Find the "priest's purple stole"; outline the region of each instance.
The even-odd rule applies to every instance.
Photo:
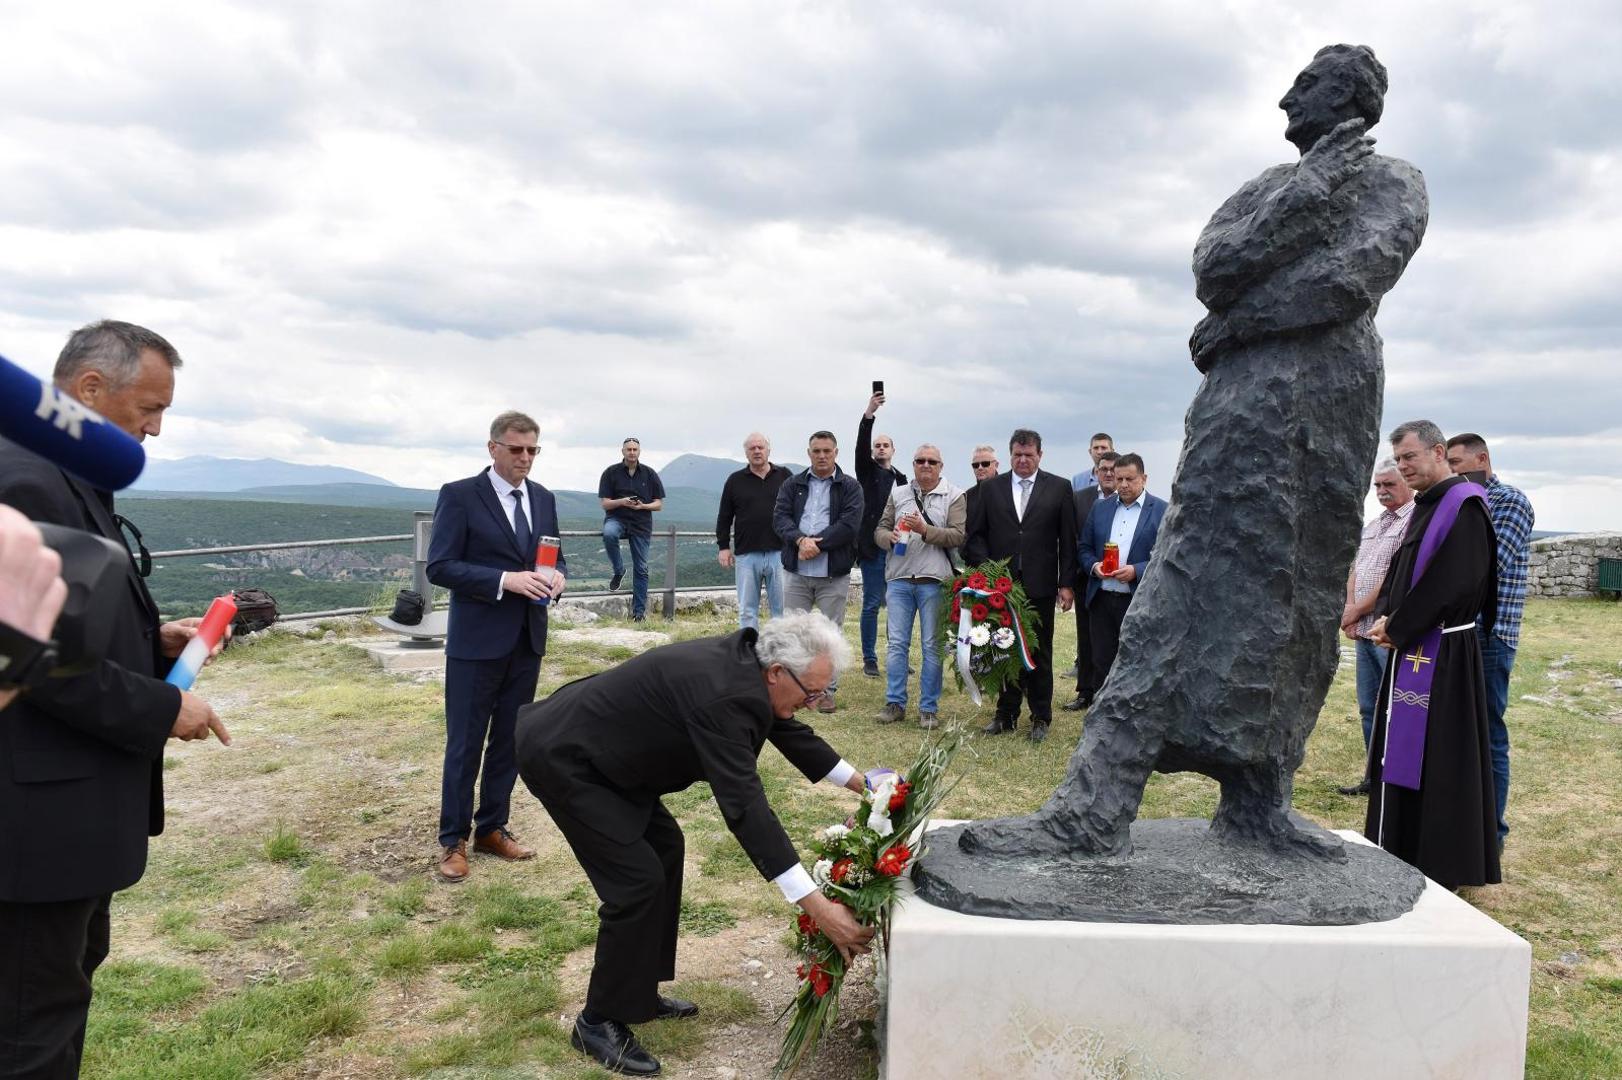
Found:
[[[1432,682],[1444,628],[1439,625],[1428,630],[1406,648],[1396,650],[1389,661],[1396,665],[1392,682],[1382,773],[1383,782],[1415,790],[1420,788]],[[1420,542],[1409,589],[1418,581],[1448,535],[1466,498],[1486,498],[1485,489],[1469,481],[1452,486],[1442,497]]]

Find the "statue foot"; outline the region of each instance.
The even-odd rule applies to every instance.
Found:
[[[1102,830],[1090,827],[1075,815],[1061,815],[1045,808],[1030,815],[976,822],[965,826],[958,839],[959,848],[967,854],[990,856],[1046,855],[1051,856],[1107,856],[1128,854],[1131,849],[1129,830]]]
[[[1211,823],[1211,836],[1225,843],[1249,844],[1267,847],[1282,854],[1344,863],[1348,858],[1343,841],[1326,830],[1318,829],[1308,830],[1300,828],[1285,814],[1270,810],[1266,813],[1251,815],[1218,815]]]

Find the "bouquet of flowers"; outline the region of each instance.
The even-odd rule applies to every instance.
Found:
[[[1011,577],[1008,560],[998,560],[969,568],[952,582],[951,618],[941,621],[941,648],[957,659],[953,670],[959,689],[967,689],[976,706],[981,703],[981,692],[992,694],[1017,681],[1022,671],[1035,669],[1029,641],[1038,629],[1038,617],[1030,606],[1022,585]]]
[[[950,729],[924,745],[912,766],[901,775],[890,769],[875,769],[867,774],[868,789],[855,816],[844,823],[831,825],[817,834],[809,845],[818,858],[810,874],[824,895],[850,909],[859,923],[878,928],[882,947],[887,950],[890,921],[900,877],[922,853],[927,820],[951,788],[944,777],[962,739],[961,729]],[[809,915],[800,913],[795,926],[795,948],[800,957],[798,990],[780,1018],[793,1015],[773,1075],[790,1075],[808,1057],[837,1016],[837,1000],[848,970],[842,955]]]

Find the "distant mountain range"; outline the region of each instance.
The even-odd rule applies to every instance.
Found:
[[[719,494],[730,474],[745,466],[745,461],[692,454],[679,455],[663,468],[657,470],[662,481],[667,488],[684,487],[706,490]],[[783,462],[793,472],[797,473],[804,470],[807,466]]]
[[[206,492],[235,492],[251,488],[327,484],[356,484],[395,487],[390,481],[375,475],[344,467],[294,464],[274,459],[245,459],[194,456],[175,460],[149,459],[145,469],[131,491]]]

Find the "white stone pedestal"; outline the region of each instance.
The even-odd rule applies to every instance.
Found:
[[[1520,1080],[1524,1067],[1531,954],[1530,944],[1432,882],[1411,912],[1393,921],[1355,926],[1165,925],[1014,921],[965,915],[932,906],[909,893],[897,911],[891,940],[884,1063],[887,1080],[995,1078],[1109,1078],[1202,1080],[1288,1078]]]

